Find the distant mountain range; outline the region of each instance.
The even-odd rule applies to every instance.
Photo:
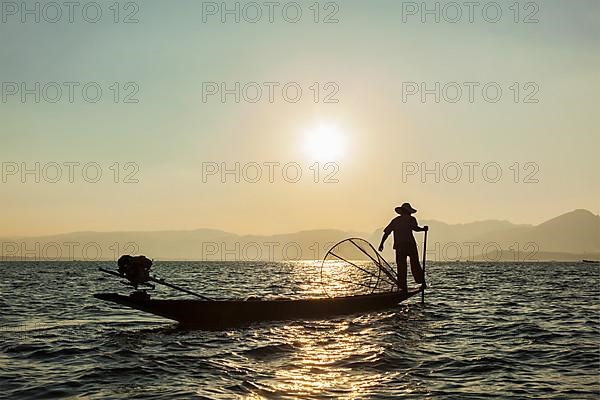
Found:
[[[213,229],[200,229],[189,231],[121,232],[79,232],[48,236],[0,239],[0,260],[7,261],[30,260],[114,260],[123,254],[144,254],[151,258],[162,260],[239,261],[259,261],[304,260],[322,259],[327,251],[334,243],[349,237],[361,237],[367,239],[375,246],[379,244],[383,227],[370,233],[352,232],[337,230],[312,230],[276,235],[240,235]],[[437,221],[419,221],[430,226],[427,251],[428,260],[448,262],[455,261],[485,260],[494,261],[563,260],[600,259],[600,216],[581,209],[564,214],[538,225],[518,225],[505,221],[492,220],[461,224],[448,224]],[[389,237],[384,255],[388,260],[393,261],[392,245],[393,238]],[[423,233],[415,233],[421,250]]]

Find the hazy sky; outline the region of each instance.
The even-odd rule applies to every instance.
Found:
[[[71,24],[67,7],[58,18],[55,9],[40,8],[40,18],[3,6],[0,27],[0,75],[2,83],[0,159],[2,163],[0,236],[33,235],[81,230],[142,230],[215,228],[242,233],[274,233],[316,228],[335,228],[370,231],[388,222],[396,205],[408,200],[419,211],[418,218],[457,222],[502,218],[519,223],[537,223],[579,207],[600,213],[599,111],[600,64],[600,1],[557,1],[520,2],[516,16],[513,1],[481,2],[471,14],[463,5],[459,19],[456,8],[440,2],[440,23],[430,14],[421,15],[420,4],[393,0],[320,2],[317,17],[313,0],[294,3],[283,1],[274,6],[271,23],[268,8],[260,1],[263,17],[252,23],[256,9],[239,2],[240,22],[231,14],[220,15],[220,2],[178,1],[121,2],[118,17],[112,1],[100,2],[102,15],[95,24],[95,8],[75,8]],[[222,84],[233,90],[239,81],[239,104],[234,90],[221,101],[221,94],[209,92]],[[422,103],[421,93],[409,95],[409,90],[419,90],[422,82],[430,90]],[[234,168],[239,162],[240,172],[222,176],[215,168]],[[439,162],[438,183],[435,172],[421,177],[422,167],[434,170]],[[39,163],[39,184],[34,172],[21,177],[24,167],[34,171]],[[91,103],[99,86],[103,93],[96,103]],[[122,23],[130,13],[139,23]],[[439,102],[435,102],[435,82],[439,82]],[[293,24],[298,4],[303,15]],[[298,87],[303,91],[297,102],[292,102]],[[263,96],[252,104],[258,86]],[[503,15],[493,24],[498,6]],[[503,97],[493,103],[498,87]],[[226,6],[234,11],[237,3],[229,1]],[[98,167],[103,175],[93,184]],[[69,84],[73,89],[73,102],[69,102]],[[298,168],[303,175],[293,184]],[[63,176],[55,178],[58,163]],[[31,10],[37,2],[25,2]],[[256,178],[257,164],[263,176]]]

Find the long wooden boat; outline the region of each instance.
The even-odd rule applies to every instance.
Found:
[[[185,327],[208,328],[224,328],[260,322],[297,319],[317,319],[366,312],[391,308],[413,296],[422,293],[421,302],[424,301],[424,286],[404,291],[397,291],[398,280],[395,271],[368,241],[358,238],[348,238],[334,245],[328,252],[322,262],[320,274],[324,292],[330,297],[303,299],[242,300],[214,300],[195,292],[172,284],[164,280],[150,275],[151,260],[144,256],[122,255],[117,262],[118,271],[100,268],[100,271],[119,278],[127,278],[126,284],[134,287],[137,291],[127,296],[115,293],[100,293],[93,295],[98,299],[111,302],[176,321]],[[145,290],[138,290],[138,286],[154,287],[153,283],[160,284],[196,297],[198,299],[151,299]],[[345,290],[341,292],[334,290],[340,287]],[[425,256],[422,263],[425,271]]]
[[[127,296],[114,293],[97,293],[94,297],[176,321],[186,327],[207,328],[221,328],[245,325],[257,322],[298,319],[317,319],[392,308],[401,302],[421,292],[421,289],[411,289],[407,292],[392,292],[329,298],[300,299],[252,300],[243,301],[237,300],[218,301],[183,299],[171,300],[151,299],[133,295]]]

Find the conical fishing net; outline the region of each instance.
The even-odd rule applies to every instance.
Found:
[[[330,297],[335,297],[387,292],[397,289],[397,275],[394,270],[368,241],[358,238],[351,238],[339,242],[328,251],[322,263],[320,277],[324,292]]]

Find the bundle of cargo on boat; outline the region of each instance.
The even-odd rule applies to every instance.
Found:
[[[138,256],[124,255],[117,260],[118,269],[118,273],[127,279],[131,285],[137,289],[138,285],[147,284],[150,280],[150,271],[153,261],[142,255]]]

